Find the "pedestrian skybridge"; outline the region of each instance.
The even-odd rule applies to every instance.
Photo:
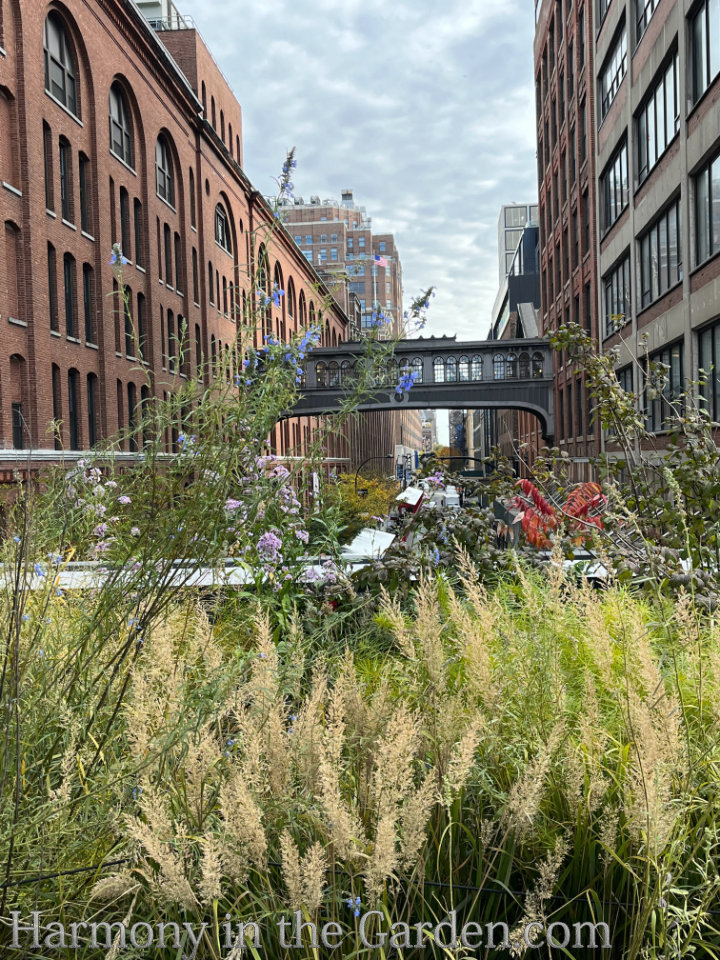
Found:
[[[536,339],[466,342],[444,337],[398,341],[390,357],[372,360],[372,376],[363,374],[363,365],[368,363],[366,345],[360,342],[313,350],[305,362],[305,372],[300,398],[290,414],[316,416],[336,412],[361,381],[366,385],[358,411],[415,409],[514,409],[531,413],[539,419],[544,440],[551,443],[554,437],[553,377],[552,349],[546,340]],[[413,375],[414,383],[410,390],[397,389]]]

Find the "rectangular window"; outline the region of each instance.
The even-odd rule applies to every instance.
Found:
[[[608,10],[612,0],[599,0],[599,18],[598,25],[600,26],[604,20],[606,14]]]
[[[655,10],[661,0],[635,0],[636,14],[636,43],[639,43]]]
[[[86,233],[90,233],[90,187],[91,183],[90,174],[90,162],[87,156],[79,154],[79,190],[80,198],[81,230]]]
[[[578,15],[578,54],[580,71],[581,73],[585,63],[585,10],[584,6],[580,8]]]
[[[628,252],[616,266],[603,278],[604,317],[604,337],[610,337],[616,330],[630,319],[631,303],[631,288],[630,257]]]
[[[386,242],[382,240],[379,244],[379,252],[382,253],[386,252]]]
[[[611,50],[600,72],[599,79],[600,116],[601,122],[607,114],[625,75],[627,67],[627,32],[624,24],[614,42]]]
[[[66,333],[68,337],[77,337],[76,285],[76,274],[74,258],[69,254],[64,255],[64,285],[65,299]]]
[[[679,130],[679,100],[678,83],[679,57],[676,51],[668,67],[664,68],[660,77],[650,93],[636,118],[638,146],[638,171],[640,183],[644,180],[662,155]]]
[[[313,254],[311,250],[306,250],[302,251],[305,257],[308,262],[312,263],[313,259]]]
[[[13,448],[17,449],[23,449],[23,423],[22,402],[13,402],[11,407],[12,417]]]
[[[338,253],[337,248],[332,248],[331,251],[331,260],[333,261],[337,261],[338,259]]]
[[[294,235],[294,239],[296,243],[296,244],[300,245],[302,242],[302,237],[298,235],[296,235],[295,237]]]
[[[326,249],[322,248],[319,253],[319,262],[321,263],[326,262],[327,258],[327,253]]]
[[[579,129],[580,143],[580,161],[581,165],[586,160],[587,154],[587,110],[586,101],[583,101],[580,107]]]
[[[305,243],[311,245],[313,241],[311,235],[306,235],[305,239]]]
[[[649,362],[645,361],[644,368],[646,387],[652,388],[649,397],[646,390],[645,405],[646,427],[653,432],[659,432],[668,428],[672,415],[679,413],[678,404],[684,391],[684,341],[679,341],[650,355]]]
[[[338,241],[338,235],[334,233],[330,235],[330,242],[333,243],[337,243]]]
[[[48,287],[50,322],[50,327],[52,331],[59,332],[58,297],[56,252],[54,247],[48,243],[47,251],[48,259]]]
[[[586,332],[590,334],[592,333],[592,297],[591,284],[587,283],[585,286],[585,322],[584,327]]]
[[[176,289],[178,293],[181,293],[184,289],[182,262],[181,237],[177,231],[174,235],[174,251],[175,271]]]
[[[130,227],[130,208],[129,195],[126,188],[120,187],[120,206],[121,228],[121,245],[124,256],[130,258],[132,254],[132,249]]]
[[[364,249],[365,247],[365,238],[361,236],[358,240],[358,245],[360,249]]]
[[[95,344],[94,303],[94,280],[92,267],[88,264],[83,264],[83,307],[84,317],[85,339],[87,343]]]
[[[693,80],[693,97],[696,102],[713,81],[720,71],[720,0],[704,0],[692,18],[691,33]]]
[[[320,241],[322,243],[326,243],[327,241],[327,235],[325,234],[321,234]]]
[[[74,223],[72,180],[72,165],[71,148],[69,142],[61,138],[59,144],[60,179],[61,193],[61,216],[67,222]]]
[[[45,182],[45,187],[46,209],[54,212],[54,172],[52,154],[52,134],[49,125],[43,121],[44,172]]]
[[[354,242],[353,238],[348,238],[347,241],[347,249],[352,251],[354,246]]]
[[[165,223],[164,228],[164,246],[165,268],[165,282],[167,286],[173,286],[173,274],[172,259],[173,255],[172,240],[172,233],[169,226]]]
[[[641,309],[645,308],[682,279],[681,222],[681,211],[679,198],[663,213],[639,239],[640,276],[639,280]]]
[[[699,367],[704,373],[706,381],[701,387],[701,396],[704,408],[714,422],[720,421],[720,320],[700,331],[698,335],[699,357]]]
[[[192,252],[192,265],[193,287],[193,302],[197,305],[199,305],[199,291],[198,258],[197,250],[193,247]]]
[[[143,266],[145,262],[144,251],[144,226],[142,204],[137,198],[134,201],[134,223],[135,245],[135,262],[137,266]]]
[[[627,150],[627,143],[625,141],[615,154],[600,179],[600,191],[602,202],[602,216],[603,230],[608,230],[616,221],[628,205],[629,199]]]
[[[694,178],[695,209],[696,219],[696,239],[695,262],[699,265],[720,250],[720,153]]]

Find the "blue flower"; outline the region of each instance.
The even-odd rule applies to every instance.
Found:
[[[360,896],[355,898],[348,898],[346,901],[348,908],[353,910],[355,917],[359,917],[360,913],[361,900]]]
[[[439,563],[440,559],[440,555],[439,551],[437,547],[435,547],[433,553],[433,560],[435,564]]]
[[[245,382],[246,386],[248,387],[252,386],[252,381],[251,379],[247,379]]]
[[[34,570],[35,574],[39,577],[44,577],[45,573],[42,567],[39,563],[35,563],[34,568]]]
[[[127,258],[123,256],[121,248],[119,244],[114,244],[112,250],[110,262],[111,266],[126,265],[130,262]]]
[[[20,542],[20,538],[19,536],[15,536],[13,539],[16,544],[19,544]]]

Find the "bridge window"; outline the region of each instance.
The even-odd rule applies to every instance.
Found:
[[[459,360],[458,368],[459,380],[462,382],[467,382],[470,378],[470,364],[468,356],[461,356]]]
[[[496,380],[504,380],[506,375],[505,372],[505,357],[501,354],[496,354],[493,359],[493,378]]]
[[[352,379],[352,365],[350,361],[344,359],[340,366],[340,377],[341,383],[349,383]]]
[[[316,365],[316,381],[318,387],[327,387],[327,364],[323,361],[319,361]]]
[[[390,359],[387,364],[385,381],[389,385],[395,385],[398,381],[398,362],[394,359]]]
[[[338,363],[335,361],[331,361],[328,366],[328,383],[329,387],[337,388],[340,384],[340,372]]]
[[[411,365],[412,367],[412,372],[415,377],[415,383],[423,383],[423,362],[422,358],[414,358]]]
[[[519,359],[519,379],[530,379],[530,355],[526,352],[521,352]]]
[[[445,365],[442,358],[435,358],[433,363],[434,377],[434,383],[445,383]]]
[[[507,355],[506,378],[509,379],[517,379],[518,373],[518,369],[517,358],[515,354],[512,353]]]
[[[471,374],[472,380],[476,381],[478,380],[482,380],[482,357],[479,355],[474,355],[472,359]]]
[[[453,357],[449,357],[446,362],[446,382],[457,382],[457,360]]]
[[[544,359],[543,354],[539,352],[534,352],[532,359],[532,374],[533,378],[542,378],[544,375]]]

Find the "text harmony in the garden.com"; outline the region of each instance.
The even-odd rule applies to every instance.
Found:
[[[505,922],[461,922],[454,909],[441,922],[389,923],[382,912],[372,910],[360,914],[351,930],[334,921],[314,923],[304,920],[301,910],[266,925],[252,921],[238,922],[228,914],[219,926],[220,938],[228,952],[249,946],[262,951],[266,938],[286,949],[320,948],[335,950],[353,943],[365,949],[424,949],[434,945],[442,948],[471,950],[489,948],[509,951],[518,943],[532,950],[544,947],[611,949],[608,924],[586,922],[573,924],[532,922],[512,931]],[[39,949],[53,950],[94,948],[107,951],[130,947],[142,950],[169,948],[181,949],[188,960],[194,960],[203,937],[215,933],[214,925],[205,923],[145,922],[83,922],[69,923],[44,920],[37,910],[24,919],[16,910],[10,914],[11,948],[16,950]]]

